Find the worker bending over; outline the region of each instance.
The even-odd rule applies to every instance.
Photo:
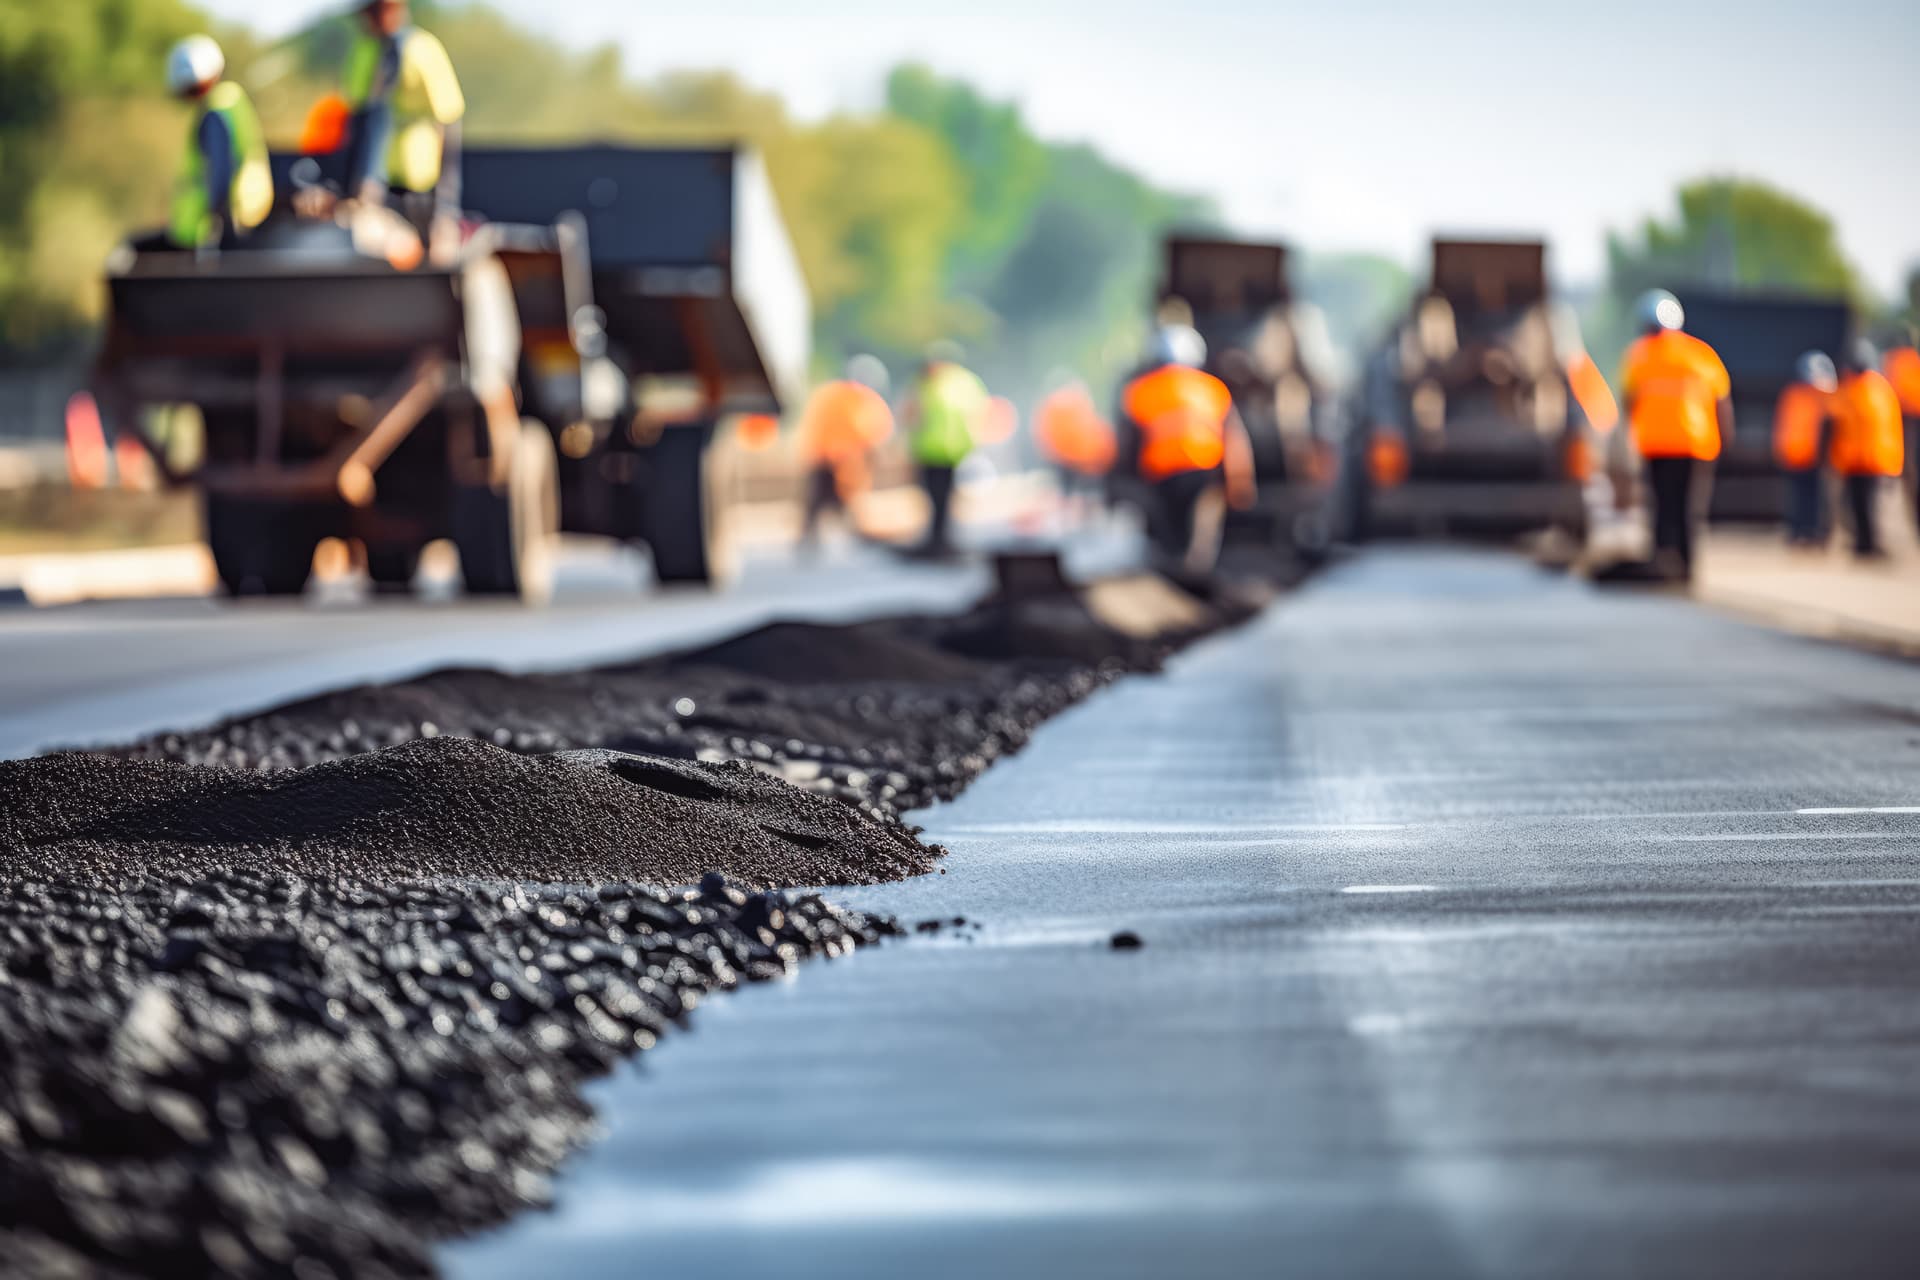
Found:
[[[1127,382],[1121,395],[1121,414],[1133,430],[1137,446],[1136,470],[1149,489],[1148,530],[1157,552],[1170,565],[1191,573],[1205,573],[1217,563],[1227,504],[1243,508],[1252,504],[1254,480],[1251,444],[1225,384],[1200,368],[1206,358],[1206,344],[1198,332],[1185,325],[1168,325],[1155,334],[1150,367]]]
[[[1682,582],[1691,578],[1695,526],[1710,496],[1713,464],[1734,429],[1730,379],[1724,364],[1710,346],[1684,332],[1685,314],[1678,300],[1666,290],[1651,290],[1638,301],[1636,314],[1641,335],[1625,353],[1620,380],[1624,409],[1636,447],[1645,461],[1651,505],[1654,564],[1664,577]]]
[[[345,194],[372,206],[392,202],[422,235],[434,262],[449,262],[458,246],[460,195],[460,125],[466,108],[463,94],[443,45],[433,35],[411,24],[407,0],[369,0],[359,8],[361,28],[349,49],[342,76],[342,93],[350,112],[346,142]]]
[[[924,361],[904,414],[911,426],[910,449],[929,508],[929,519],[922,550],[939,555],[951,549],[950,531],[951,507],[957,469],[973,450],[991,399],[983,382],[959,362],[958,352],[938,343]]]
[[[218,44],[206,35],[194,35],[177,42],[168,54],[166,73],[170,92],[194,105],[194,118],[172,201],[167,239],[177,248],[199,249],[230,245],[265,219],[273,206],[273,185],[264,135],[253,105],[238,84],[224,78],[225,58]]]
[[[822,517],[830,510],[847,511],[851,500],[870,486],[869,455],[893,433],[893,414],[886,400],[887,376],[885,365],[871,355],[858,355],[849,360],[842,378],[821,385],[810,397],[801,417],[797,443],[808,474],[801,538],[802,544],[816,544]]]
[[[1839,384],[1833,360],[1823,352],[1810,350],[1797,359],[1795,379],[1776,401],[1773,445],[1775,459],[1787,479],[1786,525],[1788,546],[1816,549],[1825,543],[1826,529],[1822,458],[1832,396]]]
[[[1832,459],[1835,472],[1842,477],[1853,529],[1855,555],[1866,560],[1885,556],[1877,535],[1877,509],[1887,478],[1901,476],[1905,461],[1904,430],[1899,399],[1891,383],[1879,370],[1879,355],[1872,343],[1862,338],[1849,346],[1841,361],[1840,379],[1832,407]]]

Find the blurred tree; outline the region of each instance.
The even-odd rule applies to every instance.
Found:
[[[165,52],[175,39],[203,25],[196,12],[176,0],[0,0],[0,347],[28,347],[60,337],[97,312],[99,262],[130,221],[151,221],[161,211],[184,138],[186,111],[167,101],[162,78]]]
[[[1748,288],[1774,288],[1815,293],[1843,293],[1864,303],[1868,292],[1842,251],[1832,219],[1813,205],[1764,182],[1733,178],[1705,178],[1685,184],[1677,193],[1678,220],[1646,219],[1635,236],[1609,235],[1610,278],[1616,294],[1631,295],[1646,288],[1709,284]]]
[[[947,143],[964,179],[965,220],[951,246],[948,265],[955,288],[971,291],[997,270],[1020,237],[1047,177],[1047,149],[1028,131],[1015,105],[989,100],[966,83],[941,78],[924,65],[910,64],[895,69],[887,79],[886,102],[889,113],[924,128]]]
[[[1583,318],[1590,347],[1603,366],[1629,342],[1632,303],[1643,290],[1706,285],[1844,295],[1865,315],[1874,305],[1869,289],[1844,254],[1831,218],[1812,204],[1765,182],[1736,178],[1702,178],[1683,185],[1676,195],[1677,219],[1666,221],[1649,217],[1633,235],[1608,235],[1609,287]]]
[[[1842,250],[1832,218],[1810,203],[1762,181],[1736,178],[1702,178],[1683,185],[1676,194],[1677,218],[1667,221],[1649,217],[1635,233],[1608,235],[1609,287],[1595,298],[1581,318],[1589,348],[1604,369],[1612,369],[1631,338],[1631,317],[1634,300],[1646,289],[1710,285],[1846,296],[1864,317],[1876,306],[1870,291]]]

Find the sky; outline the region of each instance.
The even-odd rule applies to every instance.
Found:
[[[1384,0],[1146,3],[1141,0],[980,0],[966,6],[866,0],[687,0],[670,7],[641,0],[492,0],[493,6],[568,44],[618,44],[632,73],[723,67],[783,95],[803,118],[876,106],[885,69],[915,59],[1018,102],[1035,131],[1055,140],[1085,140],[1160,184],[1212,196],[1238,232],[1285,237],[1309,251],[1373,250],[1415,266],[1434,231],[1546,235],[1557,275],[1568,284],[1592,283],[1604,273],[1604,234],[1670,211],[1674,188],[1686,178],[1721,172],[1769,180],[1811,200],[1835,216],[1845,248],[1880,293],[1896,295],[1920,254],[1920,4],[1914,1],[1628,0],[1571,5],[1549,0]],[[274,33],[339,6],[306,0],[200,0],[217,14]]]

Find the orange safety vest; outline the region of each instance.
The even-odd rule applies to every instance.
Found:
[[[808,400],[799,426],[797,442],[804,459],[813,463],[837,463],[858,457],[887,439],[893,431],[893,415],[884,398],[870,387],[851,380],[838,380],[821,385]]]
[[[1890,349],[1884,357],[1885,373],[1892,384],[1900,402],[1904,414],[1909,417],[1920,417],[1920,350],[1907,346]]]
[[[1833,428],[1832,461],[1836,472],[1851,476],[1895,476],[1901,474],[1904,464],[1904,427],[1899,399],[1890,381],[1877,371],[1865,370],[1844,378],[1832,401]]]
[[[1226,456],[1226,427],[1232,411],[1232,394],[1220,379],[1192,367],[1168,364],[1145,373],[1128,382],[1121,401],[1125,414],[1141,431],[1139,466],[1142,477],[1152,482],[1185,472],[1206,471],[1221,466]]]
[[[1679,331],[1665,331],[1638,338],[1625,355],[1620,379],[1623,397],[1630,403],[1630,421],[1635,443],[1643,457],[1687,457],[1709,461],[1718,458],[1722,447],[1717,414],[1718,403],[1730,395],[1730,377],[1718,356],[1705,342]]]
[[[1821,432],[1829,411],[1829,393],[1806,383],[1794,383],[1786,388],[1776,402],[1773,443],[1775,460],[1783,469],[1798,471],[1816,467],[1819,462]]]
[[[1112,468],[1117,452],[1114,431],[1101,417],[1086,389],[1076,384],[1060,388],[1047,396],[1035,411],[1034,424],[1037,443],[1049,459],[1058,465],[1088,476],[1102,476]]]

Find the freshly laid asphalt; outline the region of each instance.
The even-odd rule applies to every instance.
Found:
[[[681,1034],[596,1088],[609,1134],[564,1170],[555,1209],[442,1251],[450,1276],[1348,1275],[1399,1276],[1912,1275],[1920,1233],[1920,668],[1754,629],[1671,598],[1604,595],[1507,558],[1388,550],[1337,567],[1246,629],[1191,650],[1162,678],[1130,679],[1042,729],[1028,751],[923,820],[952,851],[946,874],[833,896],[904,917],[969,921],[704,1005]],[[1111,949],[1120,929],[1137,931],[1142,949]]]
[[[910,565],[878,549],[843,547],[816,557],[767,552],[748,560],[738,581],[721,592],[650,590],[642,561],[609,545],[586,542],[569,547],[561,561],[554,604],[531,610],[504,600],[370,598],[349,589],[291,601],[233,601],[191,597],[110,601],[46,608],[0,609],[0,759],[54,748],[120,742],[149,732],[200,727],[222,718],[351,684],[407,678],[437,667],[468,664],[514,671],[568,668],[705,643],[780,617],[836,622],[891,612],[957,609],[985,591],[989,576],[979,564]],[[1112,560],[1120,544],[1096,541],[1083,549],[1097,564]]]

